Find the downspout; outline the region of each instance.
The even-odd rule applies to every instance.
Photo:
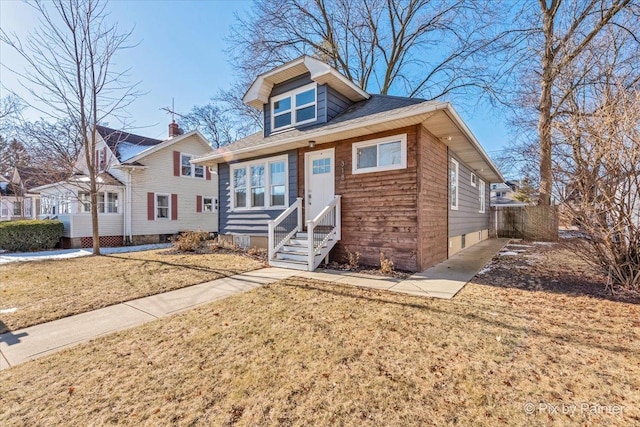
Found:
[[[123,225],[123,236],[125,240],[124,244],[132,244],[131,227],[131,223],[130,219],[131,213],[131,181],[132,183],[131,174],[132,172],[130,168],[126,170],[125,190],[123,208],[123,214],[124,218]]]

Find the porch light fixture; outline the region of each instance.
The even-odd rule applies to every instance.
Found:
[[[441,137],[439,138],[443,141],[451,141],[452,139],[452,137],[450,136],[444,136],[446,137]]]
[[[316,144],[315,140],[311,140],[307,143],[309,144],[309,148],[314,148]]]

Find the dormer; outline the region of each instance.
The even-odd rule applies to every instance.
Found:
[[[310,126],[327,122],[356,102],[368,99],[370,95],[327,64],[312,57],[304,56],[278,67],[257,77],[243,98],[244,103],[263,111],[264,129],[264,136]]]

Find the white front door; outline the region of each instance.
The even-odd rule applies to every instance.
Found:
[[[334,148],[310,152],[305,154],[305,186],[306,220],[312,220],[335,198],[334,180],[335,176],[334,157]]]

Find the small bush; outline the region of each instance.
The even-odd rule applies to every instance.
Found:
[[[63,233],[64,227],[63,223],[57,220],[22,220],[14,221],[0,222],[0,248],[10,251],[32,251],[53,249],[59,243]]]
[[[347,257],[347,261],[348,265],[351,270],[357,270],[359,267],[360,253],[358,252],[351,252],[347,247],[346,249]]]
[[[384,253],[380,251],[380,272],[384,274],[390,274],[393,272],[394,268],[394,264],[392,260],[385,257]]]
[[[194,252],[198,250],[203,248],[208,237],[210,233],[199,231],[186,231],[181,233],[173,243],[173,247],[177,250],[183,252]]]

